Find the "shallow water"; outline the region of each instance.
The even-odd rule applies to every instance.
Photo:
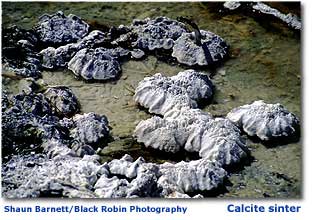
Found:
[[[214,3],[82,3],[24,3],[2,2],[2,16],[3,26],[8,26],[13,24],[26,28],[31,28],[36,22],[38,17],[44,13],[53,13],[61,9],[65,14],[73,13],[90,22],[96,22],[109,25],[130,24],[133,19],[160,16],[167,16],[174,19],[178,16],[191,16],[201,29],[209,30],[223,37],[231,47],[231,56],[222,66],[215,70],[202,70],[211,75],[215,86],[214,101],[203,109],[217,116],[225,116],[232,108],[261,99],[269,103],[281,103],[289,110],[301,118],[301,43],[298,35],[283,25],[276,23],[272,26],[259,23],[254,19],[244,15],[234,14],[222,16],[215,12]],[[49,84],[58,85],[62,84],[71,88],[78,97],[82,107],[82,112],[89,112],[93,111],[99,114],[105,114],[109,119],[114,139],[101,153],[103,161],[128,153],[136,157],[143,156],[147,161],[162,162],[166,160],[175,161],[185,159],[189,155],[168,156],[158,152],[149,150],[138,144],[132,138],[132,133],[138,121],[152,117],[145,110],[141,109],[133,102],[132,91],[143,77],[159,72],[169,76],[174,75],[188,67],[164,63],[152,55],[143,60],[137,61],[130,60],[122,64],[122,76],[118,81],[107,83],[87,83],[77,78],[68,70],[43,73],[43,79]],[[245,137],[255,160],[250,165],[233,172],[230,176],[226,189],[220,193],[218,197],[241,197],[258,198],[269,197],[296,198],[301,196],[301,142],[278,146],[265,146],[252,139]],[[3,88],[13,93],[17,92],[17,81],[4,79]]]

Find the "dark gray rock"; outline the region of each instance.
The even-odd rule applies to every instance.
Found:
[[[32,77],[37,78],[41,77],[41,67],[40,58],[35,50],[35,47],[38,42],[38,40],[36,36],[33,32],[18,28],[17,26],[13,26],[2,31],[2,61],[3,75],[14,77]]]
[[[65,44],[75,42],[81,39],[88,34],[89,26],[88,24],[75,15],[71,14],[66,17],[63,12],[59,11],[56,13],[51,15],[45,14],[40,17],[37,25],[35,28],[36,33],[38,34],[39,38],[43,43],[55,45],[61,44]]]
[[[79,111],[79,104],[78,100],[72,90],[67,87],[63,86],[53,86],[55,87],[50,87],[46,90],[44,94],[45,96],[49,101],[52,108],[53,113],[60,117],[70,117],[74,115],[75,113]]]
[[[50,104],[48,100],[43,94],[39,93],[38,94],[34,93],[27,94],[23,93],[22,93],[15,95],[12,100],[13,104],[11,111],[20,112],[31,113],[37,116],[41,116],[50,115],[52,114],[52,110]]]
[[[73,71],[74,75],[81,77],[86,80],[108,80],[117,79],[120,75],[121,71],[121,67],[117,59],[118,55],[124,55],[125,51],[121,50],[112,52],[113,51],[104,48],[88,49],[87,48],[81,50],[72,58],[68,64],[68,68]]]
[[[35,94],[37,93],[24,94],[22,93],[14,96],[10,101],[10,107],[5,110],[2,114],[2,125],[3,143],[4,154],[19,153],[25,150],[31,150],[31,148],[36,148],[43,142],[52,138],[61,139],[65,138],[67,136],[59,123],[59,117],[53,116],[51,107],[48,100],[41,93]],[[29,145],[30,149],[26,149]]]
[[[182,33],[186,32],[186,28],[184,24],[175,20],[165,17],[156,17],[155,19],[147,18],[143,20],[134,20],[131,26],[132,31],[137,35],[137,40],[133,44],[133,46],[144,50],[149,50],[151,51],[157,49],[163,49],[170,50],[174,45],[174,41],[181,36]]]
[[[201,45],[197,45],[195,38],[195,32],[189,33],[183,33],[174,43],[172,56],[176,58],[179,63],[185,64],[189,66],[199,65],[200,66],[213,65],[222,61],[228,55],[228,51],[229,47],[223,39],[217,35],[213,33],[208,31],[200,30],[201,36]]]
[[[150,113],[154,113],[162,115],[174,108],[179,108],[186,107],[195,108],[199,107],[197,103],[204,100],[208,100],[212,97],[213,93],[213,85],[208,76],[202,73],[198,72],[194,70],[185,70],[187,71],[180,72],[176,75],[171,77],[165,77],[160,73],[153,75],[155,76],[147,77],[141,81],[135,91],[134,99],[138,103],[148,109]]]
[[[262,100],[258,100],[260,101],[255,101],[251,104],[244,105],[239,107],[235,108],[228,113],[227,118],[241,128],[250,136],[257,136],[262,140],[267,141],[284,138],[282,139],[287,140],[287,138],[297,137],[299,134],[300,122],[296,115],[290,112],[279,103],[275,104],[267,104]]]
[[[2,112],[6,111],[11,105],[12,104],[7,93],[7,91],[3,90],[2,89],[1,100],[1,104]]]

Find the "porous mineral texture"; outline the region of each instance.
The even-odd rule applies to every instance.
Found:
[[[223,181],[226,175],[226,171],[218,165],[208,160],[203,159],[187,162],[183,161],[176,164],[166,163],[159,165],[160,178],[158,180],[158,185],[162,188],[162,192],[163,196],[169,196],[174,193],[178,192],[183,194],[202,191],[208,191],[218,187]]]
[[[199,102],[210,99],[213,94],[213,85],[208,76],[194,70],[185,70],[187,71],[180,72],[176,75],[171,77],[166,77],[159,73],[153,76],[144,78],[139,84],[135,91],[134,99],[138,103],[148,109],[149,112],[158,114],[163,115],[167,112],[175,107],[178,108],[184,107],[197,108]]]
[[[190,33],[183,33],[175,42],[173,48],[172,56],[176,58],[179,63],[185,64],[189,66],[200,65],[198,66],[203,66],[215,64],[221,62],[228,54],[228,46],[224,40],[219,36],[213,33],[208,31],[200,30],[201,38],[201,45],[196,44],[195,34],[194,32]]]
[[[103,48],[89,49],[85,48],[76,53],[76,55],[72,58],[68,64],[68,68],[77,76],[81,77],[86,80],[110,80],[117,79],[120,75],[121,71],[121,67],[117,57],[127,55],[126,50],[122,50],[114,49],[111,50]]]
[[[80,40],[76,43],[70,43],[56,48],[52,47],[49,47],[41,51],[40,54],[42,57],[42,65],[44,68],[51,69],[62,68],[66,67],[68,63],[74,56],[79,50],[86,48],[93,48],[99,45],[107,40],[107,36],[102,32],[97,30],[91,32],[86,36],[82,39]]]
[[[59,116],[60,117],[65,117],[63,116],[69,117],[73,116],[75,113],[79,111],[79,105],[78,100],[72,90],[67,87],[63,86],[53,86],[55,87],[50,87],[46,90],[44,94],[45,96],[49,101],[52,108],[53,113]]]
[[[291,113],[279,103],[275,104],[266,104],[263,100],[259,100],[249,104],[245,105],[235,108],[228,113],[227,118],[241,128],[250,136],[258,136],[261,140],[268,141],[282,138],[295,137],[299,135],[299,131],[300,125],[299,119],[292,113]]]
[[[139,20],[135,19],[130,27],[133,33],[137,34],[137,39],[132,46],[145,50],[150,50],[150,51],[158,49],[163,49],[168,50],[172,48],[176,39],[181,36],[182,33],[186,32],[186,28],[184,24],[175,20],[165,17],[156,17],[155,19],[147,18],[143,20]]]
[[[97,160],[97,156],[84,156],[83,158],[67,156],[57,157],[50,159],[45,155],[41,154],[30,154],[25,156],[15,155],[2,167],[2,172],[4,175],[2,176],[3,186],[3,195],[8,198],[43,197],[68,197],[89,198],[96,197],[91,190],[99,177],[99,176],[108,171]]]
[[[100,141],[103,140],[109,136],[109,131],[108,122],[107,118],[103,115],[99,115],[92,112],[83,114],[78,114],[74,115],[71,119],[64,119],[62,123],[62,124],[70,130],[70,137],[84,144],[94,145],[95,144],[99,144]]]
[[[39,35],[39,38],[43,43],[55,45],[65,44],[75,42],[81,39],[88,34],[89,26],[88,24],[75,15],[71,14],[66,17],[62,11],[58,11],[57,13],[51,15],[45,14],[40,17],[37,25],[35,28],[36,33]]]
[[[175,153],[183,149],[189,152],[199,152],[199,156],[213,162],[219,163],[222,166],[233,165],[231,164],[239,163],[241,159],[247,156],[248,150],[240,135],[240,130],[227,119],[219,118],[214,118],[209,114],[197,109],[181,108],[183,109],[174,109],[167,114],[163,118],[156,116],[139,123],[135,129],[134,134],[135,138],[146,146],[165,151]]]
[[[190,198],[189,193],[208,191],[212,190],[222,184],[226,176],[225,170],[217,166],[213,163],[204,159],[188,162],[182,162],[175,164],[167,163],[161,164],[147,163],[141,157],[134,161],[132,157],[128,155],[124,155],[120,160],[116,159],[108,163],[101,164],[98,162],[99,157],[95,155],[92,156],[86,155],[82,158],[69,154],[59,154],[53,157],[42,154],[31,153],[26,155],[15,155],[2,166],[3,196],[7,198],[52,197],[105,198],[122,198],[151,197],[184,198]],[[200,198],[203,196],[199,194],[193,198]],[[67,152],[63,150],[59,152]]]
[[[28,94],[22,93],[10,97],[4,93],[2,100],[2,129],[3,139],[2,144],[4,156],[32,151],[41,152],[45,152],[50,158],[60,155],[69,155],[82,156],[96,153],[92,146],[99,145],[101,141],[105,141],[109,134],[108,120],[105,116],[101,116],[94,113],[90,113],[82,115],[77,114],[71,118],[65,118],[73,116],[79,110],[77,99],[70,89],[64,86],[49,87],[44,94],[30,91]]]

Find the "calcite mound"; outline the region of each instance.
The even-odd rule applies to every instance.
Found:
[[[136,87],[134,98],[136,102],[148,109],[149,113],[155,113],[161,115],[163,115],[170,110],[175,107],[179,108],[184,107],[198,108],[198,103],[204,100],[208,100],[212,97],[213,93],[213,85],[208,76],[202,73],[198,72],[194,70],[185,70],[187,71],[180,72],[176,75],[171,77],[166,77],[159,73],[153,76],[144,78],[141,82],[139,82],[137,89]]]
[[[82,39],[80,40],[76,43],[70,43],[56,48],[52,47],[48,47],[39,52],[42,57],[42,65],[44,68],[51,69],[62,68],[66,67],[68,63],[75,55],[79,50],[86,48],[93,48],[99,45],[107,40],[107,36],[102,32],[97,30],[94,30]]]
[[[248,150],[240,135],[240,130],[227,119],[219,118],[214,118],[209,114],[197,109],[181,108],[183,109],[174,109],[162,118],[155,116],[149,119],[140,122],[136,127],[134,132],[134,136],[138,142],[142,143],[146,146],[156,149],[174,153],[183,150],[190,152],[199,152],[199,157],[218,163],[222,166],[232,165],[239,162],[248,155]]]
[[[27,155],[15,155],[2,166],[3,180],[3,196],[10,198],[49,197],[51,196],[58,197],[99,198],[123,198],[152,197],[183,198],[190,198],[189,193],[211,190],[222,184],[226,175],[226,171],[211,162],[203,159],[189,162],[182,162],[175,164],[168,163],[160,164],[148,163],[140,156],[136,161],[130,155],[125,155],[120,159],[113,160],[108,163],[100,164],[98,156],[94,155],[92,156],[86,155],[82,158],[77,157],[69,152],[65,150],[65,146],[61,146],[55,142],[56,146],[47,147],[48,153],[60,153],[56,156],[52,156],[32,153]],[[195,197],[201,197],[200,194]]]
[[[290,112],[279,103],[275,104],[266,104],[263,100],[255,101],[251,104],[244,105],[233,109],[227,114],[227,118],[241,128],[250,136],[256,136],[262,140],[267,141],[273,140],[281,138],[296,137],[298,134],[300,126],[300,122],[296,115]]]
[[[183,161],[176,164],[166,163],[160,165],[159,167],[161,176],[158,180],[158,184],[162,189],[162,193],[164,196],[168,196],[176,192],[185,194],[190,193],[202,191],[208,191],[218,187],[223,181],[226,175],[226,171],[218,165],[208,160],[204,159],[197,160],[188,162]]]
[[[57,115],[61,117],[65,117],[63,116],[69,117],[73,116],[75,113],[79,111],[79,103],[77,98],[73,92],[72,91],[72,90],[67,87],[63,86],[53,86],[55,87],[50,87],[46,90],[44,94],[45,96],[49,101],[52,108],[52,111]]]
[[[219,36],[213,33],[208,31],[200,30],[201,36],[201,45],[197,45],[195,38],[195,32],[189,33],[183,33],[175,42],[173,48],[172,56],[176,58],[178,62],[190,66],[198,65],[201,66],[213,65],[222,61],[228,54],[229,47],[223,39]]]
[[[103,140],[109,136],[109,127],[107,118],[103,115],[99,115],[92,112],[88,113],[82,114],[77,114],[72,117],[69,121],[70,126],[69,124],[70,135],[73,139],[77,140],[82,143],[87,144],[93,145],[94,144],[99,144],[100,141]]]
[[[43,43],[55,45],[65,44],[75,42],[81,39],[88,34],[89,30],[89,25],[77,16],[72,14],[65,16],[61,10],[56,13],[51,15],[45,14],[40,17],[37,25],[35,28],[36,33],[39,35],[39,38]]]
[[[91,198],[96,197],[91,190],[93,186],[96,182],[98,177],[104,173],[107,172],[104,166],[99,163],[96,156],[86,156],[83,158],[66,156],[49,159],[46,155],[40,154],[30,154],[25,156],[15,155],[2,168],[4,185],[3,190],[3,195],[8,198],[19,198],[42,197],[65,197]]]
[[[174,41],[179,37],[180,37],[182,33],[186,32],[186,28],[184,24],[175,20],[165,17],[156,17],[155,19],[147,18],[143,20],[134,20],[131,26],[132,32],[137,35],[137,40],[133,44],[133,46],[144,50],[148,50],[152,51],[158,49],[163,49],[167,50],[171,49],[174,45]]]
[[[77,76],[81,77],[86,80],[111,80],[116,79],[120,76],[121,70],[120,62],[119,64],[117,57],[120,54],[114,53],[110,50],[104,48],[100,48],[92,49],[85,48],[77,52],[75,56],[70,60],[68,64],[68,68]]]

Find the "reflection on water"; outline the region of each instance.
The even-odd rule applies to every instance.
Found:
[[[237,106],[253,102],[255,100],[262,99],[270,103],[281,103],[301,118],[301,71],[300,50],[301,46],[299,37],[286,27],[282,25],[278,31],[266,28],[250,17],[236,14],[221,16],[214,12],[214,3],[101,3],[97,2],[89,3],[21,3],[3,2],[3,26],[14,24],[30,29],[36,22],[38,17],[44,13],[53,13],[61,9],[65,14],[73,13],[90,22],[109,25],[130,24],[134,18],[140,18],[160,16],[167,16],[173,18],[180,16],[192,17],[201,29],[209,30],[223,37],[231,45],[231,56],[222,66],[215,70],[202,70],[211,74],[215,87],[214,101],[203,109],[217,116],[225,116],[229,110]],[[122,66],[123,71],[122,76],[118,81],[107,83],[87,83],[74,78],[73,74],[68,70],[43,73],[43,79],[49,84],[62,84],[70,87],[79,98],[83,112],[93,111],[100,114],[105,114],[109,119],[114,141],[101,152],[103,161],[128,153],[135,156],[144,156],[146,160],[159,162],[172,159],[153,151],[149,151],[132,140],[132,133],[137,123],[141,120],[151,117],[146,111],[139,109],[133,101],[132,91],[143,77],[159,72],[169,76],[174,75],[187,67],[169,64],[150,56],[141,61],[125,61]],[[269,148],[246,138],[249,147],[255,160],[251,165],[229,177],[231,184],[227,188],[229,192],[219,196],[226,197],[300,197],[301,181],[301,143],[294,143],[274,148]],[[3,88],[13,92],[17,92],[17,81],[3,79]],[[186,159],[187,155],[180,155],[179,159]]]

